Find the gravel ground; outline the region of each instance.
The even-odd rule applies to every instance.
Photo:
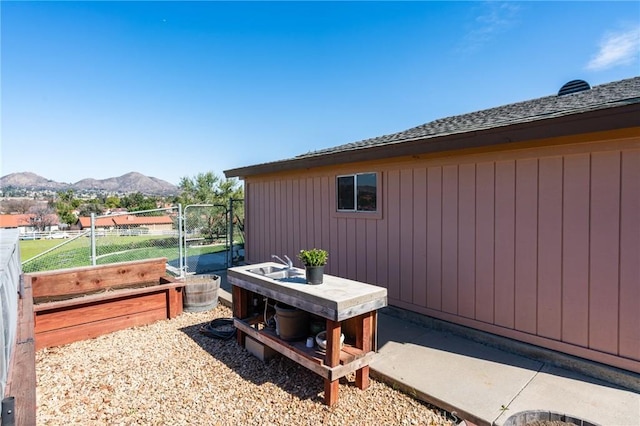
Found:
[[[354,385],[355,376],[341,379],[338,404],[330,408],[323,404],[323,379],[285,357],[278,356],[264,364],[238,345],[235,340],[220,340],[204,336],[198,330],[214,318],[230,318],[231,312],[227,307],[219,306],[209,312],[185,313],[177,318],[113,333],[93,339],[38,351],[36,355],[37,391],[37,425],[81,424],[86,425],[328,425],[449,425],[454,424],[442,410],[429,406],[378,381],[371,380],[371,386],[363,392]]]

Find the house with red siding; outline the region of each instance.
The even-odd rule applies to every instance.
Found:
[[[275,161],[225,171],[225,175],[245,180],[245,259],[249,262],[269,261],[272,254],[293,256],[301,249],[317,247],[329,250],[327,273],[386,287],[390,306],[638,373],[640,370],[640,76],[593,87],[582,81],[569,82],[554,95],[437,120],[403,131]]]

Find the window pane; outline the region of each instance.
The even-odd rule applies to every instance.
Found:
[[[376,211],[377,204],[376,202],[377,188],[376,173],[368,173],[366,174],[361,174],[357,175],[357,203],[358,207],[357,210],[362,211]]]
[[[354,210],[355,208],[354,201],[355,197],[354,182],[354,176],[345,176],[337,178],[337,182],[338,186],[337,190],[338,204],[338,210]]]

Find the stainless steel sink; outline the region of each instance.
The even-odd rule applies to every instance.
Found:
[[[300,277],[304,275],[302,272],[296,270],[290,269],[281,269],[283,270],[271,272],[265,275],[266,277],[271,278],[275,280],[281,280],[291,278]]]
[[[286,271],[287,269],[283,267],[277,267],[269,265],[270,266],[265,266],[253,269],[249,269],[248,272],[253,273],[259,275],[267,276],[267,275],[275,273],[279,273],[283,271]]]
[[[261,276],[277,281],[295,283],[306,283],[305,274],[303,270],[295,269],[291,269],[287,267],[281,267],[268,265],[256,268],[250,269],[246,271]]]

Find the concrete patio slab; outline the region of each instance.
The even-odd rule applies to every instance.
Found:
[[[526,411],[545,411],[558,413],[584,420],[591,424],[625,426],[640,426],[640,393],[566,369],[488,345],[445,330],[435,329],[396,316],[380,313],[378,325],[378,355],[371,365],[372,375],[418,397],[477,425],[504,425],[512,415]],[[637,377],[630,373],[629,378]]]
[[[560,368],[545,365],[542,369],[524,389],[515,398],[510,404],[508,410],[496,420],[495,424],[499,426],[503,425],[509,417],[523,411],[542,410],[558,413],[581,419],[593,424],[625,426],[636,426],[640,424],[640,394],[616,386],[611,384]]]
[[[460,420],[467,420],[466,424],[504,426],[510,417],[525,411],[547,411],[568,415],[595,425],[640,426],[640,393],[566,369],[488,345],[445,330],[434,329],[381,311],[378,316],[377,355],[371,365],[371,375],[417,398],[430,403],[455,415]],[[220,297],[222,303],[231,306],[231,294],[221,287]],[[629,372],[629,380],[636,380],[637,376]],[[223,287],[230,288],[226,282]]]
[[[379,352],[384,351],[386,346],[390,343],[399,342],[410,342],[418,338],[425,333],[425,329],[421,327],[417,327],[413,324],[405,320],[390,315],[378,314],[377,346]]]
[[[449,411],[455,411],[457,415],[479,424],[489,424],[501,414],[501,407],[506,406],[533,378],[542,367],[542,363],[515,355],[445,332],[428,329],[387,315],[381,314],[379,322],[379,352],[371,367],[375,374],[385,375],[385,380],[402,383],[406,387],[424,395],[433,403]]]

